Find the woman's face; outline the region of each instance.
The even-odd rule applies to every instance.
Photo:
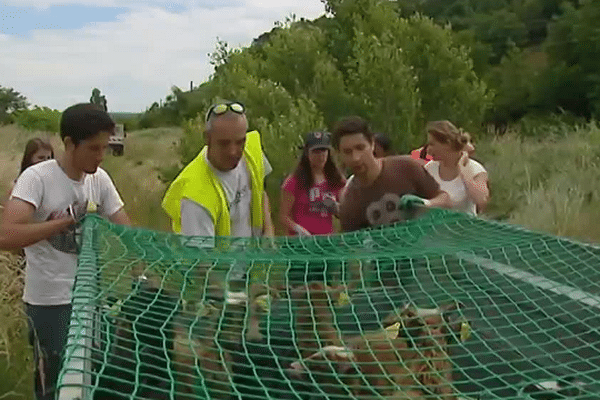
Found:
[[[329,149],[325,148],[316,148],[314,149],[310,149],[308,155],[309,160],[311,168],[314,169],[322,170],[326,163],[329,156]]]
[[[32,165],[36,164],[40,162],[48,160],[52,158],[52,153],[49,149],[40,148],[32,155],[31,160]]]
[[[453,149],[449,143],[442,143],[437,140],[430,134],[428,134],[428,142],[427,153],[431,156],[433,160],[438,161],[449,161],[455,158],[460,152]]]

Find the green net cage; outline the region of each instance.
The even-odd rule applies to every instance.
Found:
[[[259,238],[216,238],[192,237],[116,225],[94,215],[86,217],[81,230],[80,251],[73,294],[73,310],[64,364],[59,378],[58,395],[59,400],[142,399],[514,399],[600,399],[600,251],[599,247],[445,210],[432,210],[420,217],[390,226],[331,236]]]

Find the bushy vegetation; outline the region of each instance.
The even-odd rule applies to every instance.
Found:
[[[221,41],[211,58],[216,71],[209,81],[189,92],[175,88],[164,102],[154,103],[141,118],[141,127],[178,125],[205,110],[223,88],[243,100],[229,78],[244,73],[261,80],[268,80],[284,88],[293,98],[306,97],[315,103],[328,127],[339,117],[351,113],[360,114],[372,120],[376,129],[397,134],[397,145],[403,150],[419,141],[415,136],[425,119],[449,118],[466,129],[478,129],[482,123],[495,125],[501,131],[528,114],[537,119],[557,114],[590,120],[599,117],[600,81],[600,56],[597,44],[600,40],[600,2],[588,0],[505,0],[493,1],[471,0],[401,0],[393,2],[370,0],[323,0],[327,14],[313,21],[290,20],[263,34],[248,48],[232,49]]]
[[[36,106],[31,109],[25,109],[17,111],[13,114],[14,121],[20,126],[30,131],[41,131],[58,133],[60,128],[61,111],[51,109],[47,107],[42,107]]]
[[[14,89],[13,88],[3,87],[0,84],[0,125],[13,122],[13,113],[19,110],[26,109],[28,105],[26,97]]]
[[[188,93],[175,88],[162,106],[155,104],[140,118],[140,126],[148,124],[166,125],[177,123],[184,127],[185,134],[179,145],[179,168],[185,165],[201,149],[204,112],[218,99],[235,99],[246,104],[251,129],[257,129],[262,133],[264,146],[274,170],[270,183],[278,186],[292,167],[289,161],[297,158],[297,146],[306,132],[316,129],[330,129],[339,118],[349,114],[361,115],[371,121],[374,130],[389,133],[398,151],[406,152],[424,142],[423,126],[429,119],[450,118],[462,127],[476,132],[481,125],[486,111],[491,106],[492,94],[474,71],[468,48],[462,45],[451,29],[437,25],[429,18],[418,15],[400,19],[393,3],[373,0],[358,0],[341,3],[331,16],[314,21],[289,19],[251,46],[244,49],[231,49],[222,41],[211,58],[216,71],[208,81]],[[167,182],[179,171],[175,166],[162,173]]]
[[[32,375],[32,356],[26,343],[27,337],[27,327],[21,297],[23,286],[23,276],[24,260],[17,254],[5,252],[0,252],[0,317],[2,321],[0,328],[0,377],[0,398],[27,399],[31,397],[33,380]]]

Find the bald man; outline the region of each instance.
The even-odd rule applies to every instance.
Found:
[[[171,218],[174,231],[185,235],[206,236],[225,236],[242,237],[273,236],[274,232],[268,198],[264,188],[265,177],[271,172],[272,168],[262,150],[260,135],[257,131],[247,132],[248,126],[244,106],[238,102],[224,102],[213,105],[206,114],[205,135],[206,145],[193,161],[185,167],[166,192],[162,205]]]

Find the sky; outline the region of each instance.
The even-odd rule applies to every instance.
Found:
[[[215,48],[218,39],[226,41],[232,47],[246,47],[262,33],[271,30],[275,23],[291,15],[312,19],[324,14],[324,6],[319,0],[101,0],[0,0],[0,86],[11,87],[26,96],[31,104],[62,110],[75,103],[88,101],[95,86],[105,94],[110,112],[139,112],[168,95],[173,84],[187,91],[192,80],[196,86],[208,79],[213,70],[208,56]]]

